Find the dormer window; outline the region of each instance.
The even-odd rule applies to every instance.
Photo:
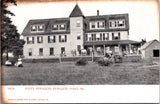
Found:
[[[39,25],[38,27],[38,31],[44,31],[44,25]]]
[[[97,25],[98,28],[103,28],[104,26],[104,22],[97,22],[98,27]]]
[[[109,23],[109,27],[112,28],[125,28],[125,20],[110,20]]]
[[[63,24],[60,25],[60,30],[65,30],[65,25]]]
[[[31,26],[31,31],[37,31],[37,26]]]
[[[41,25],[32,25],[31,28],[31,32],[43,32],[44,30],[44,25],[43,24]]]
[[[91,28],[95,28],[95,23],[91,23]]]
[[[58,25],[52,25],[52,30],[58,30]]]
[[[124,21],[118,21],[118,26],[124,26]]]

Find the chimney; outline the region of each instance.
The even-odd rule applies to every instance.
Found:
[[[99,16],[99,10],[97,10],[97,16]]]

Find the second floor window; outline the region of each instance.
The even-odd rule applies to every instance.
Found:
[[[59,35],[59,42],[67,42],[67,35]]]
[[[43,43],[43,37],[42,36],[38,36],[37,39],[37,43]]]
[[[112,40],[120,40],[120,33],[116,34],[112,33]]]
[[[27,37],[27,44],[34,44],[34,37]]]
[[[56,41],[56,36],[48,36],[48,43],[55,43]]]
[[[109,40],[109,33],[105,34],[104,32],[103,34],[103,40]]]

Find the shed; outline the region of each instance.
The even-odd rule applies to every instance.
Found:
[[[159,59],[160,57],[160,42],[156,40],[151,40],[153,41],[150,41],[146,43],[142,46],[141,45],[140,51],[141,49],[141,55],[143,59],[149,59],[147,58],[155,59]]]

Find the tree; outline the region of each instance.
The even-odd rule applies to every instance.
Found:
[[[13,5],[17,6],[17,4],[15,0],[1,0],[1,53],[6,53],[7,54],[6,58],[8,61],[8,52],[13,52],[14,56],[15,57],[19,57],[17,56],[22,55],[22,51],[24,43],[25,43],[23,39],[22,41],[20,38],[20,35],[17,30],[16,26],[13,24],[11,19],[10,16],[15,16],[14,13],[10,12],[12,11],[7,10],[7,8],[9,4],[13,4]],[[2,54],[1,55],[2,58]]]

